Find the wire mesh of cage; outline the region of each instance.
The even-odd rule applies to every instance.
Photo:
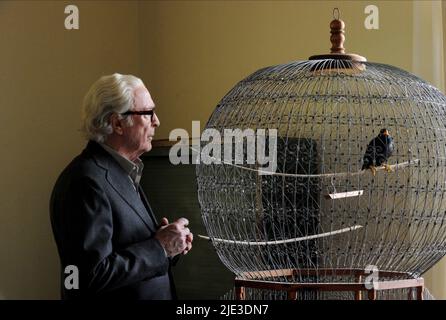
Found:
[[[344,73],[347,62],[335,60],[293,62],[293,63],[262,69],[241,82],[222,99],[205,128],[217,129],[224,137],[224,129],[277,129],[277,171],[268,175],[259,175],[256,170],[261,170],[258,165],[202,164],[197,165],[198,190],[203,219],[210,238],[230,240],[227,242],[215,240],[213,244],[224,264],[237,275],[251,271],[296,268],[364,268],[368,265],[375,265],[381,270],[392,270],[419,275],[427,270],[445,254],[445,185],[446,99],[438,90],[417,77],[397,68],[381,64],[360,63],[366,67],[358,73]],[[362,169],[367,146],[384,126],[388,129],[396,147],[386,163],[394,167],[390,173],[382,169],[375,174]],[[305,274],[297,274],[292,281],[305,281]],[[358,192],[354,196],[346,197],[341,193]],[[350,62],[352,70],[356,68],[355,62]],[[244,160],[248,157],[244,148]],[[341,195],[335,198],[326,195]]]

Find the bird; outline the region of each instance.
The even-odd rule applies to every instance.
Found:
[[[363,163],[362,170],[370,169],[374,177],[376,173],[376,167],[384,166],[387,172],[391,172],[392,170],[390,166],[387,163],[395,148],[393,140],[389,132],[386,128],[382,128],[378,136],[371,140],[367,147],[366,151],[363,158]]]

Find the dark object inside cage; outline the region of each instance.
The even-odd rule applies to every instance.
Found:
[[[319,199],[321,192],[318,179],[313,179],[306,177],[299,178],[268,175],[264,175],[260,184],[261,190],[262,207],[258,209],[261,214],[259,218],[259,224],[266,241],[270,239],[280,239],[282,234],[294,238],[304,237],[305,235],[318,233],[319,215]],[[317,161],[317,142],[311,139],[279,138],[277,146],[280,171],[286,173],[296,173],[306,175],[317,174],[319,167]],[[266,246],[261,249],[265,251],[264,255],[268,257],[270,269],[277,265],[296,266],[300,268],[311,268],[318,265],[318,251],[316,238],[285,244],[282,251],[276,246]],[[298,282],[314,282],[315,278],[311,274],[299,273]],[[311,290],[303,288],[297,293],[308,298],[311,294]]]

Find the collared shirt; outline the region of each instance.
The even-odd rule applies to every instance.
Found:
[[[139,158],[136,159],[135,162],[131,161],[125,157],[120,154],[115,150],[109,146],[103,143],[98,143],[115,159],[128,175],[136,191],[138,188],[144,166],[142,160]]]

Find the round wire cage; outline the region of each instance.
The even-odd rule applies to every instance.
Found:
[[[247,161],[252,151],[248,147],[248,134],[243,137],[243,163],[230,160],[199,162],[196,167],[199,200],[204,225],[222,263],[240,279],[260,278],[268,281],[293,283],[354,282],[356,270],[366,270],[371,267],[395,274],[397,278],[418,277],[446,254],[446,185],[446,97],[438,90],[421,79],[401,69],[383,64],[334,59],[292,62],[259,70],[237,84],[220,102],[205,127],[221,134],[221,141],[202,142],[201,148],[218,147],[236,149],[237,139],[225,139],[229,128],[240,132],[276,131],[276,171],[266,172],[262,164]],[[364,166],[368,148],[384,127],[393,139],[392,154],[375,165]],[[265,153],[271,152],[273,136],[267,136]],[[216,160],[224,154],[212,152],[211,157]],[[286,275],[276,270],[294,270]]]

